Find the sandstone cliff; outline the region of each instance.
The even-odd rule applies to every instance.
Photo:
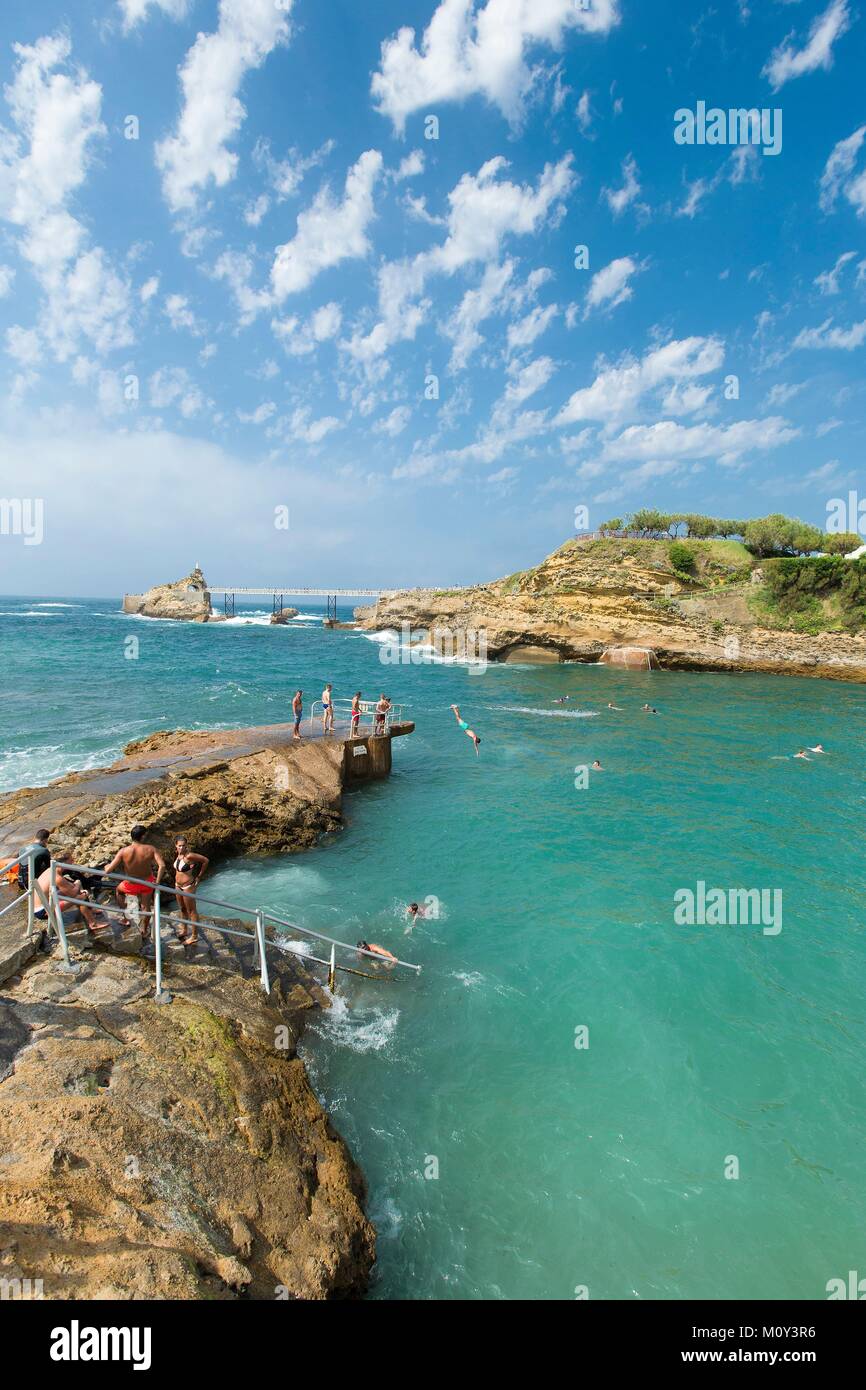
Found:
[[[322,993],[290,960],[274,965],[274,988],[266,1000],[254,982],[225,965],[166,963],[172,1004],[155,1003],[151,972],[140,958],[96,949],[75,978],[56,973],[53,962],[39,956],[0,996],[0,1281],[32,1280],[45,1299],[220,1299],[330,1298],[362,1295],[374,1258],[374,1232],[363,1211],[364,1181],[314,1096],[295,1048],[305,1014],[322,1002]]]
[[[461,591],[400,591],[369,607],[354,610],[360,625],[369,630],[408,627],[414,640],[475,650],[483,640],[488,660],[598,662],[607,648],[623,646],[649,647],[662,669],[753,670],[866,682],[866,637],[838,632],[806,634],[761,626],[753,598],[761,583],[760,569],[737,542],[695,543],[700,558],[694,576],[685,576],[673,570],[664,541],[573,540],[566,543],[536,568]]]

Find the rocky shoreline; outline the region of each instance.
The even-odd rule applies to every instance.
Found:
[[[140,957],[134,939],[74,952],[81,970],[74,977],[57,972],[57,959],[20,946],[26,915],[23,903],[0,923],[0,1280],[37,1282],[41,1298],[205,1299],[355,1298],[364,1294],[375,1257],[375,1233],[363,1210],[364,1179],[312,1091],[295,1047],[311,1009],[329,1006],[328,996],[291,954],[275,958],[270,996],[260,993],[251,944],[238,946],[204,925],[200,953],[192,963],[168,940],[164,972],[172,1003],[154,1001],[152,963]],[[231,854],[297,853],[342,824],[342,793],[351,783],[388,775],[391,738],[315,739],[294,745],[287,725],[223,732],[160,732],[130,745],[115,765],[0,797],[0,844],[9,853],[28,840],[39,823],[51,829],[53,852],[81,864],[97,864],[127,839],[130,826],[140,820],[164,855],[180,830],[214,862]],[[393,728],[392,737],[413,731],[406,723]]]
[[[512,662],[599,662],[607,649],[632,646],[649,649],[659,670],[755,672],[866,682],[866,635],[838,632],[802,633],[762,627],[751,611],[750,596],[760,571],[743,582],[705,589],[662,563],[647,563],[636,546],[617,551],[612,542],[599,559],[592,547],[572,540],[531,571],[459,591],[403,591],[382,598],[375,606],[356,608],[355,618],[364,630],[396,629],[411,633],[411,640],[441,648],[444,654],[482,652],[486,660]]]

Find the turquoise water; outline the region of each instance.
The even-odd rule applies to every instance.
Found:
[[[358,633],[324,632],[315,620],[274,631],[265,620],[212,628],[124,619],[110,602],[47,610],[37,601],[0,600],[0,778],[8,788],[116,757],[123,743],[155,727],[232,725],[284,719],[297,683],[316,695],[329,678],[338,696],[386,689],[418,724],[413,737],[395,742],[393,776],[345,797],[346,828],[309,853],[286,860],[232,862],[213,877],[217,895],[267,906],[322,931],[375,940],[424,968],[418,980],[343,985],[343,1003],[308,1031],[304,1052],[316,1086],[367,1175],[379,1247],[375,1298],[571,1298],[582,1284],[593,1298],[824,1298],[826,1281],[862,1267],[864,955],[862,835],[865,689],[842,684],[758,677],[619,672],[582,666],[489,668],[482,676],[455,665],[382,665],[379,644]],[[761,925],[676,926],[674,893],[701,880],[713,887],[782,890],[782,932],[764,935]],[[406,934],[405,902],[438,898],[440,914]],[[456,700],[483,741],[478,759],[447,708]],[[820,740],[830,755],[802,764],[787,755]],[[606,770],[577,790],[575,770],[598,757]],[[129,634],[141,638],[137,662],[122,655]],[[729,1155],[739,1160],[739,1179],[724,1178]],[[589,1047],[574,1046],[579,1027],[588,1027]],[[639,712],[645,699],[660,709],[658,718]]]

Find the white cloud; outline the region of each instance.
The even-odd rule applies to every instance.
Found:
[[[545,332],[560,310],[555,303],[544,307],[537,305],[524,317],[509,325],[507,332],[507,349],[509,353],[528,347]]]
[[[394,408],[388,416],[376,423],[373,428],[376,433],[383,433],[393,438],[400,434],[406,427],[411,417],[411,408],[407,405]]]
[[[265,194],[261,194],[254,200],[246,205],[243,215],[248,226],[258,227],[270,208],[270,198]]]
[[[11,266],[0,264],[0,299],[5,298],[9,293],[15,277],[15,271]]]
[[[308,355],[315,351],[318,345],[336,337],[342,324],[342,311],[338,304],[331,302],[316,310],[307,322],[303,322],[296,315],[282,320],[272,320],[271,326],[275,336],[289,354],[295,356]]]
[[[363,258],[369,250],[367,228],[374,215],[373,190],[382,169],[382,156],[377,150],[367,150],[347,173],[343,199],[336,203],[327,187],[320,190],[310,207],[298,214],[295,238],[277,248],[271,274],[274,297],[279,303],[288,295],[307,288],[322,271],[350,258]]]
[[[214,265],[212,273],[215,279],[227,282],[239,307],[241,327],[251,323],[259,312],[271,306],[272,298],[269,291],[253,289],[250,283],[254,268],[252,259],[243,252],[225,251],[218,258]]]
[[[416,149],[403,159],[397,169],[391,176],[394,182],[400,182],[406,179],[415,177],[422,173],[424,168],[424,156],[423,151]]]
[[[797,438],[800,432],[781,417],[767,417],[760,420],[750,419],[737,421],[728,425],[713,425],[706,423],[682,425],[673,421],[660,421],[650,425],[632,425],[604,443],[601,456],[604,461],[675,459],[701,459],[716,457],[721,464],[733,463],[748,451],[762,452],[779,447]]]
[[[41,345],[38,333],[31,329],[26,329],[19,325],[12,325],[6,330],[6,353],[23,366],[33,366],[40,362],[42,357]]]
[[[627,354],[616,367],[603,365],[592,385],[575,391],[559,413],[556,423],[561,425],[590,420],[615,421],[636,410],[644,396],[660,389],[669,391],[672,385],[687,383],[720,369],[724,360],[724,346],[718,338],[691,337],[672,341],[659,348],[652,349],[639,361]]]
[[[806,44],[800,50],[794,47],[792,33],[774,50],[761,73],[769,79],[775,92],[787,82],[804,74],[821,69],[830,70],[833,60],[833,44],[850,28],[850,13],[847,0],[831,0],[829,8],[813,21]]]
[[[820,181],[820,208],[828,213],[834,210],[841,191],[860,216],[866,215],[866,177],[863,173],[851,178],[866,134],[866,124],[853,131],[851,136],[839,141],[835,146],[828,159]]]
[[[611,310],[632,298],[633,288],[630,283],[631,279],[646,268],[646,263],[639,263],[630,257],[623,257],[614,260],[593,275],[587,294],[584,317],[594,310],[600,308]]]
[[[515,264],[513,260],[508,259],[502,264],[492,263],[486,266],[479,287],[466,291],[459,305],[444,327],[444,331],[454,342],[449,366],[452,371],[463,369],[476,349],[483,344],[484,338],[478,330],[480,324],[490,316],[502,311],[502,297],[513,275]]]
[[[758,149],[748,144],[736,148],[728,158],[710,179],[700,178],[687,185],[687,195],[685,201],[677,210],[677,216],[685,216],[693,218],[706,198],[715,192],[724,181],[735,187],[747,181],[748,177],[757,178],[758,170]]]
[[[794,349],[838,349],[850,351],[860,347],[866,340],[866,320],[854,324],[848,329],[832,327],[833,319],[828,319],[816,328],[800,330],[792,345]]]
[[[191,418],[204,407],[205,401],[202,393],[192,381],[184,368],[166,368],[159,368],[150,378],[148,383],[150,403],[156,409],[163,409],[169,406],[176,406],[185,418]]]
[[[334,148],[334,140],[327,140],[309,156],[303,156],[297,148],[291,148],[283,160],[275,158],[271,151],[270,141],[262,136],[256,142],[253,152],[253,160],[257,168],[264,171],[278,204],[296,194],[307,172],[321,164]]]
[[[275,413],[277,408],[275,402],[269,401],[261,404],[253,411],[248,413],[237,410],[238,419],[243,423],[249,423],[257,425],[267,422]]]
[[[317,444],[334,430],[341,428],[341,423],[336,417],[323,417],[317,420],[311,419],[311,411],[306,407],[299,407],[293,413],[288,426],[288,431],[292,438],[307,444]]]
[[[577,104],[576,111],[576,115],[581,131],[584,135],[588,136],[592,122],[591,97],[589,90],[585,90],[582,94]]]
[[[785,405],[804,389],[805,383],[793,384],[781,383],[772,387],[766,398],[766,403],[769,408]]]
[[[144,282],[140,288],[139,292],[139,296],[142,303],[146,303],[157,293],[161,279],[158,275],[154,275]]]
[[[475,0],[441,0],[417,47],[415,31],[407,26],[382,43],[380,67],[372,78],[371,89],[378,111],[390,118],[396,130],[402,133],[408,114],[449,101],[462,102],[476,93],[500,109],[510,122],[519,122],[527,98],[539,73],[525,62],[528,50],[539,45],[560,48],[569,28],[596,34],[606,33],[619,21],[616,0],[596,0],[584,10],[570,0],[490,0],[479,6]]]
[[[220,188],[235,177],[239,157],[228,148],[228,143],[238,132],[247,113],[237,94],[247,73],[260,66],[275,47],[287,40],[289,33],[287,15],[293,0],[286,0],[278,7],[273,0],[220,0],[217,29],[209,34],[199,33],[179,72],[184,102],[175,132],[156,146],[156,162],[163,174],[163,192],[169,207],[175,213],[194,210],[199,194],[211,181]]]
[[[122,13],[124,30],[128,31],[147,18],[150,9],[158,8],[172,19],[181,20],[186,18],[190,10],[192,0],[118,0],[118,4]]]
[[[197,332],[197,324],[195,316],[189,306],[189,301],[185,296],[178,294],[168,295],[165,301],[164,312],[172,327],[175,331],[186,330]]]
[[[856,252],[852,251],[841,254],[837,259],[832,269],[821,273],[813,281],[823,295],[835,295],[839,293],[839,277],[844,266],[850,261],[856,257]]]
[[[413,338],[430,305],[425,301],[418,302],[431,275],[451,275],[474,263],[498,261],[502,244],[507,235],[526,235],[536,232],[549,219],[555,219],[576,179],[571,168],[572,158],[569,154],[556,164],[546,164],[535,188],[498,177],[509,166],[502,156],[487,161],[476,175],[464,174],[449,195],[448,235],[441,244],[416,256],[413,260],[387,263],[379,272],[379,322],[366,334],[356,333],[346,345],[352,356],[371,365],[395,342]],[[463,344],[457,358],[477,344],[473,338],[471,318],[483,307],[483,300],[469,310],[464,327],[468,336],[461,340],[460,319],[445,331]]]
[[[628,155],[624,160],[622,166],[623,186],[618,189],[603,188],[602,195],[606,200],[611,211],[615,217],[620,216],[639,196],[641,189],[637,176],[638,172],[636,163],[632,155]],[[640,205],[642,209],[646,205]]]
[[[3,90],[15,125],[0,141],[0,216],[22,231],[18,249],[31,268],[44,293],[37,331],[61,362],[73,355],[78,339],[84,334],[101,353],[132,342],[130,285],[112,267],[100,247],[87,247],[87,231],[66,206],[87,178],[94,143],[106,133],[101,120],[101,88],[79,69],[66,71],[71,51],[69,38],[60,34],[38,39],[32,46],[12,45],[18,62],[13,81]]]

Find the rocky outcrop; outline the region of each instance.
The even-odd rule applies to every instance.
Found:
[[[197,566],[187,578],[151,588],[143,595],[125,595],[123,601],[123,612],[130,614],[135,614],[146,617],[201,622],[223,621],[223,616],[213,612],[210,593],[201,569]]]
[[[44,1299],[321,1299],[362,1295],[374,1258],[374,1231],[363,1211],[364,1185],[359,1171],[315,1098],[295,1049],[306,1015],[324,1001],[322,992],[289,960],[277,967],[268,999],[251,979],[211,965],[168,962],[166,978],[173,1002],[156,1004],[149,967],[137,957],[96,950],[75,977],[56,973],[53,962],[40,956],[0,999],[0,1280],[30,1282]]]
[[[284,625],[290,620],[298,616],[299,609],[291,607],[284,607],[272,613],[270,620],[271,624],[278,625]]]
[[[395,629],[446,651],[460,649],[498,661],[565,661],[598,662],[608,647],[650,648],[662,669],[758,671],[866,682],[866,636],[832,632],[814,635],[762,627],[753,615],[750,599],[755,587],[750,563],[712,561],[698,577],[676,573],[667,559],[668,545],[649,541],[573,542],[568,542],[535,569],[484,585],[456,591],[404,591],[381,598],[375,606],[355,609],[356,620],[367,630]]]

